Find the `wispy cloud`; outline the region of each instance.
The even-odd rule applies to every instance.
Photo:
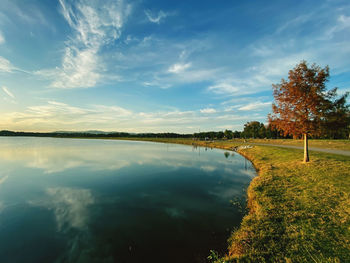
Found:
[[[330,28],[325,32],[325,37],[328,38],[332,38],[336,34],[347,29],[350,29],[350,16],[347,16],[343,14],[342,14],[338,16],[336,24]]]
[[[0,56],[0,74],[1,72],[6,73],[12,73],[17,72],[29,74],[33,74],[32,72],[22,69],[13,65],[9,60],[5,58]]]
[[[132,112],[121,107],[115,106],[95,105],[91,105],[88,107],[79,107],[56,101],[48,101],[46,104],[27,107],[23,112],[14,112],[3,115],[3,119],[2,128],[8,127],[14,129],[23,129],[28,130],[35,126],[35,129],[52,130],[68,129],[72,130],[91,129],[97,125],[104,124],[104,126],[108,131],[113,127],[118,127],[119,124],[127,120],[132,116]]]
[[[177,63],[169,67],[168,72],[177,74],[180,73],[184,72],[187,69],[191,66],[191,63]]]
[[[51,87],[58,88],[86,88],[95,86],[97,82],[100,77],[99,60],[97,53],[98,49],[96,48],[88,48],[82,50],[73,46],[69,47],[66,47],[63,58],[62,68],[58,68],[54,69],[37,71],[36,74],[52,79]]]
[[[0,44],[6,43],[5,42],[5,37],[4,37],[2,32],[0,30]]]
[[[57,30],[51,23],[51,17],[47,17],[47,12],[40,8],[40,5],[34,2],[29,1],[23,2],[18,2],[10,0],[2,0],[0,4],[0,9],[5,11],[3,13],[0,11],[0,19],[6,20],[17,27],[19,27],[21,23],[25,23],[27,25],[44,26],[54,32]]]
[[[277,28],[276,33],[282,33],[287,30],[294,30],[297,28],[298,28],[311,20],[314,15],[314,13],[309,13],[307,14],[303,14],[298,16],[294,18],[289,20]]]
[[[239,86],[235,86],[229,83],[220,81],[219,82],[213,85],[208,87],[208,90],[220,94],[224,94],[229,93],[233,94],[239,91],[240,89],[240,87]]]
[[[45,131],[66,130],[74,130],[79,131],[99,128],[108,131],[147,132],[192,132],[197,131],[199,127],[205,129],[213,129],[213,125],[217,128],[227,125],[228,121],[233,126],[245,120],[250,118],[251,113],[239,115],[212,108],[207,108],[196,110],[181,111],[177,110],[165,111],[137,112],[126,109],[119,106],[91,105],[84,107],[79,107],[56,101],[49,101],[45,104],[36,106],[30,106],[25,110],[21,112],[15,112],[3,114],[0,129],[30,130],[32,129]],[[254,115],[254,119],[263,119],[267,116],[262,116]]]
[[[213,108],[204,108],[206,109],[201,109],[200,112],[205,114],[209,114],[216,113],[216,110]]]
[[[264,102],[258,101],[256,102],[250,103],[244,106],[238,108],[238,110],[243,111],[253,111],[265,109],[272,106],[272,102]]]
[[[125,4],[122,0],[116,1],[104,1],[102,4],[98,1],[72,1],[60,0],[61,12],[63,16],[73,31],[73,37],[67,40],[62,61],[62,65],[60,68],[38,71],[37,74],[53,79],[51,86],[55,88],[83,88],[94,87],[101,77],[101,73],[104,70],[103,63],[99,55],[101,48],[112,43],[120,37],[123,25],[131,10],[131,5]]]
[[[3,86],[2,89],[7,95],[13,99],[15,99],[15,97],[12,92],[10,92],[6,86]]]
[[[162,20],[168,16],[170,14],[163,12],[161,9],[156,15],[152,14],[153,13],[149,10],[146,10],[144,11],[149,21],[153,23],[160,24],[161,20]]]
[[[130,116],[132,115],[132,111],[126,109],[118,106],[112,106],[98,105],[94,105],[94,109],[95,108],[97,112],[101,112],[109,113],[115,117],[125,117]]]
[[[11,23],[17,16],[11,11],[12,18],[0,10],[0,28],[6,38],[6,45],[0,45],[7,50],[0,59],[0,75],[4,77],[2,85],[8,86],[17,98],[21,92],[24,104],[18,105],[16,112],[6,113],[11,107],[4,106],[0,126],[7,128],[42,130],[68,129],[73,130],[95,129],[99,127],[106,130],[135,131],[182,131],[215,126],[216,128],[241,125],[248,119],[265,118],[270,108],[267,102],[272,100],[271,85],[288,76],[288,71],[305,58],[310,64],[314,62],[323,67],[329,64],[331,71],[330,85],[337,86],[345,92],[349,88],[350,56],[350,21],[348,4],[332,4],[330,0],[315,6],[311,3],[282,11],[278,18],[264,20],[264,27],[241,29],[230,18],[235,11],[219,12],[208,18],[205,5],[192,14],[191,6],[179,7],[180,19],[168,19],[175,13],[158,5],[147,8],[144,1],[134,1],[134,16],[129,15],[131,8],[127,1],[65,0],[58,0],[58,10],[50,10],[51,17],[44,16],[41,24],[40,15],[24,12],[25,8],[9,0],[2,0],[0,7],[16,5],[22,9],[18,12],[18,25]],[[100,86],[101,90],[79,91],[67,91],[71,100],[81,98],[83,92],[84,102],[77,100],[72,104],[54,101],[55,95],[62,99],[63,91],[55,90],[45,90],[52,99],[41,104],[32,96],[34,92],[41,92],[48,82],[51,87],[63,89]],[[29,57],[23,55],[35,46],[33,41],[22,47],[10,43],[18,33],[18,39],[37,41],[44,50],[38,50],[38,60],[32,59],[36,52],[28,52]],[[21,76],[18,72],[21,66],[34,70],[57,63],[57,65],[35,72],[50,81],[41,82],[37,76]],[[48,35],[41,26],[45,19],[57,27],[57,34]],[[236,13],[236,18],[257,23],[266,10],[254,17],[246,16],[239,17],[244,13]],[[108,106],[94,105],[104,101],[104,96],[109,96],[108,100],[124,101],[119,105]],[[34,7],[43,12],[48,7],[44,4],[26,4]],[[37,36],[45,35],[45,43],[38,38],[29,38],[30,30]],[[268,6],[273,10],[281,9],[282,4]],[[12,100],[10,95],[3,93],[3,100]],[[146,101],[140,97],[145,94],[153,99]],[[159,91],[155,88],[174,88],[174,90]],[[29,33],[21,36],[16,28]],[[163,99],[172,95],[171,102]],[[58,17],[53,11],[59,11]],[[35,22],[30,19],[35,15]],[[26,108],[22,105],[33,105]],[[130,20],[130,26],[125,24]]]
[[[11,63],[10,61],[0,56],[0,72],[6,72],[10,73],[11,72],[15,69],[16,69]]]
[[[256,61],[254,66],[247,66],[232,73],[225,75],[231,75],[228,77],[222,77],[214,82],[214,83],[207,88],[208,91],[221,95],[228,95],[232,96],[252,94],[264,91],[271,90],[271,85],[279,81],[282,77],[286,77],[289,70],[295,66],[298,63],[304,59],[312,58],[312,53],[302,52],[296,52],[291,54],[286,55],[282,58],[278,56],[270,56],[260,61]],[[281,49],[282,48],[276,45],[275,50]],[[255,47],[250,47],[251,50],[256,50]]]

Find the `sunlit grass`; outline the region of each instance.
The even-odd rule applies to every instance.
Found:
[[[260,175],[254,178],[248,190],[249,208],[249,213],[243,220],[240,229],[231,235],[228,255],[223,258],[221,262],[239,261],[248,262],[350,262],[350,158],[337,155],[333,155],[313,152],[311,156],[311,162],[307,164],[301,163],[301,150],[284,149],[272,147],[257,146],[252,149],[242,150],[243,154],[252,160]]]

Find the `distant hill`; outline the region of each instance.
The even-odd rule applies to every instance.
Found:
[[[76,133],[83,134],[81,133],[86,134],[96,134],[100,135],[101,134],[108,134],[119,133],[115,131],[108,132],[96,130],[88,130],[86,131],[56,131],[51,133],[67,134],[78,134]]]

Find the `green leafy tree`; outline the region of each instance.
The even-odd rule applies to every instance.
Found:
[[[233,138],[241,138],[242,134],[242,132],[236,130],[236,131],[233,132]]]
[[[228,139],[232,139],[233,135],[233,132],[231,130],[227,130],[227,128],[224,132],[224,136]]]
[[[350,122],[350,114],[349,105],[345,103],[349,93],[346,93],[338,98],[336,93],[337,89],[334,89],[333,92],[334,92],[333,96],[335,99],[328,104],[326,110],[325,117],[323,125],[323,136],[327,138],[338,139],[344,138],[348,138],[349,134]]]
[[[244,125],[243,136],[246,138],[262,138],[266,137],[266,130],[264,124],[257,121],[252,121],[248,122]]]

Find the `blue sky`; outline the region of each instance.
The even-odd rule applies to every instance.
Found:
[[[86,130],[95,129],[109,131],[148,132],[176,132],[183,133],[210,130],[242,130],[244,122],[255,120],[265,122],[273,101],[271,85],[287,77],[288,71],[303,60],[323,66],[329,65],[331,76],[328,88],[338,87],[340,94],[350,90],[350,2],[346,0],[312,1],[278,0],[262,1],[152,1],[35,0],[29,1],[1,0],[0,8],[0,129],[29,131]]]

